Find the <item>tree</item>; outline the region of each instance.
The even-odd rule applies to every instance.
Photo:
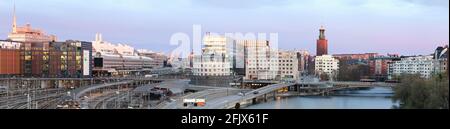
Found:
[[[441,74],[434,76],[430,79],[421,78],[419,74],[415,74],[413,75],[409,74],[405,74],[400,77],[400,82],[394,89],[395,93],[392,100],[400,102],[400,108],[405,109],[448,109],[449,101],[448,97],[449,89],[449,79],[446,74]]]
[[[348,61],[344,60],[341,60],[339,66],[339,70],[337,78],[340,81],[360,81],[364,77],[369,75],[369,66],[364,64],[349,64]]]

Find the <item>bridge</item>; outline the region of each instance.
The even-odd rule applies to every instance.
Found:
[[[298,95],[322,95],[327,94],[334,91],[340,90],[360,88],[383,87],[393,87],[397,84],[392,83],[376,82],[302,82],[298,83],[287,83],[275,84],[267,86],[257,89],[238,95],[233,95],[213,100],[207,102],[207,106],[201,108],[212,109],[220,109],[227,108],[225,109],[234,108],[237,104],[244,105],[250,103],[248,102],[254,103],[260,98],[267,102],[267,97],[276,97],[277,91],[280,89],[292,87],[298,91]]]

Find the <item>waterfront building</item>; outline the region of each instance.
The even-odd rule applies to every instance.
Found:
[[[331,76],[329,77],[336,76],[338,71],[339,71],[339,60],[330,55],[324,55],[320,56],[316,56],[315,59],[315,73],[319,75],[325,74]]]
[[[389,64],[389,79],[391,79],[395,76],[403,74],[420,74],[421,77],[426,78],[430,78],[435,72],[436,74],[436,65],[439,63],[435,60],[434,60],[432,55],[428,55],[430,56],[420,56],[402,57],[400,61],[395,61]]]
[[[279,51],[278,62],[278,75],[279,75],[281,80],[292,81],[296,81],[299,77],[300,73],[299,75],[299,59],[297,56],[297,52],[293,51]]]
[[[244,51],[243,56],[244,54],[245,70],[245,80],[274,80],[277,74],[277,70],[279,70],[274,67],[277,63],[277,59],[276,61],[272,56],[269,41],[265,40],[238,40],[237,42],[238,44],[242,44],[244,47]]]
[[[395,61],[401,60],[399,59],[401,58],[397,55],[393,54],[394,55],[389,54],[386,56],[380,56],[374,57],[370,59],[368,64],[369,66],[369,73],[371,78],[381,81],[385,80],[388,78],[389,68],[389,64]]]
[[[309,68],[311,64],[312,65],[310,61],[312,60],[311,56],[309,52],[305,50],[300,50],[295,53],[297,53],[298,67],[298,71],[301,73],[307,74],[308,73],[312,71],[308,71],[308,66]]]

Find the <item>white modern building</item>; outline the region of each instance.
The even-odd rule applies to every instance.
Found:
[[[139,49],[138,51],[138,55],[141,56],[148,57],[153,59],[153,63],[154,62],[152,67],[155,68],[160,68],[164,67],[164,61],[165,63],[168,59],[168,58],[164,53],[158,52],[154,52],[149,50],[143,49]]]
[[[326,74],[330,76],[336,76],[338,71],[339,71],[339,60],[330,55],[324,55],[320,56],[316,56],[315,59],[315,70],[316,74],[320,75],[322,74]]]
[[[271,49],[269,43],[269,41],[265,40],[238,40],[236,44],[240,44],[244,46],[244,51],[243,56],[244,54],[245,70],[245,79],[248,80],[271,80],[275,79],[278,73],[278,69],[274,66],[279,63],[278,62],[278,61],[274,55],[276,55]]]
[[[133,47],[123,44],[114,44],[104,41],[101,34],[96,34],[96,37],[92,44],[94,55],[94,74],[97,74],[97,76],[110,75],[114,76],[115,75],[129,75],[138,74],[143,72],[150,71],[152,68],[159,67],[159,64],[152,59],[153,58],[143,56],[139,56],[137,52]]]
[[[403,58],[399,61],[395,61],[389,64],[389,77],[391,80],[394,76],[404,74],[402,73],[409,74],[419,74],[424,78],[430,78],[435,71],[436,66],[438,63],[438,61],[433,59],[433,56],[414,56],[412,57],[405,57]]]
[[[202,54],[194,56],[193,63],[193,70],[192,68],[193,75],[198,76],[231,76],[232,74],[231,67],[232,69],[232,60],[230,55],[228,54],[231,52],[228,48],[228,45],[233,42],[235,41],[231,39],[224,36],[206,35],[203,40],[204,44],[204,46],[202,50]]]

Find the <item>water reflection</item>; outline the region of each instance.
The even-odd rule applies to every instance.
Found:
[[[247,107],[247,109],[391,109],[395,105],[397,105],[397,103],[392,102],[391,98],[393,95],[392,89],[388,88],[371,88],[367,89],[348,91],[338,91],[335,95],[331,96],[323,96],[301,97],[280,97],[273,101],[269,101],[265,103],[261,103]]]

